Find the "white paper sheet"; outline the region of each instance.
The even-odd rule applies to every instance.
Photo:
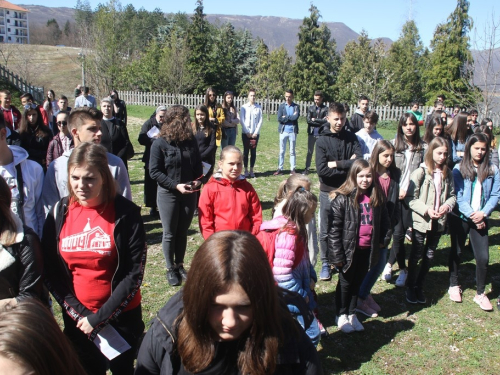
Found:
[[[149,138],[153,138],[158,134],[160,133],[160,130],[155,126],[153,126],[147,133],[147,134]]]
[[[126,351],[131,348],[130,346],[121,336],[111,325],[108,325],[98,333],[96,338],[94,339],[94,343],[105,356],[110,360],[115,358]]]
[[[209,171],[211,167],[211,165],[207,163],[202,161],[203,169],[203,175],[206,175]]]

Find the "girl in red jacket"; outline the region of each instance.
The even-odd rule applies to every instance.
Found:
[[[228,146],[223,149],[219,163],[220,173],[216,173],[205,186],[201,194],[198,210],[199,214],[200,230],[205,240],[213,233],[224,230],[245,230],[250,232],[256,236],[262,223],[262,211],[259,198],[253,186],[241,175],[242,169],[242,153],[236,146]]]

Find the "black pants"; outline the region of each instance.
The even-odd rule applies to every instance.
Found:
[[[345,314],[350,315],[354,314],[357,304],[359,289],[368,271],[370,255],[371,249],[361,249],[357,248],[354,252],[350,267],[344,272],[342,269],[339,273],[339,279],[336,290],[336,308],[337,316],[343,315]]]
[[[482,294],[485,290],[486,277],[489,260],[488,222],[486,220],[486,225],[484,229],[477,229],[476,225],[470,220],[466,222],[455,215],[449,214],[448,218],[450,226],[451,246],[449,260],[450,286],[458,286],[458,272],[461,261],[460,256],[465,247],[467,235],[469,233],[469,238],[476,262],[476,274],[477,294]]]
[[[442,232],[437,231],[438,223],[433,219],[431,230],[425,233],[418,231],[413,228],[412,235],[412,242],[410,255],[408,263],[408,274],[406,284],[407,287],[412,288],[423,288],[424,280],[431,267],[435,252],[439,243]],[[422,260],[420,265],[420,269],[418,269],[418,263],[421,258]]]
[[[331,204],[329,198],[329,192],[320,191],[319,202],[320,200],[319,217],[320,217],[319,234],[318,243],[319,241],[320,259],[323,264],[328,264],[328,235],[331,223],[332,223],[331,210]]]
[[[255,148],[250,148],[250,142],[251,138],[248,138],[247,134],[242,133],[243,153],[243,164],[245,169],[247,169],[248,165],[248,155],[250,152],[250,168],[254,168],[254,167],[256,160],[256,149],[258,144],[259,136],[258,134],[256,138],[255,139],[257,143]]]
[[[144,330],[144,324],[142,320],[142,316],[141,305],[127,312],[122,312],[119,316],[110,323],[129,344],[132,348],[110,361],[104,356],[93,342],[88,339],[88,336],[78,329],[75,321],[63,312],[64,328],[64,333],[73,345],[81,363],[88,375],[105,375],[108,367],[114,375],[133,375],[134,371],[134,362],[138,347],[138,342]]]
[[[150,177],[148,168],[145,168],[144,189],[144,203],[146,207],[155,208],[157,207],[157,182]]]
[[[405,259],[406,255],[404,242],[406,232],[409,226],[405,222],[404,217],[409,214],[407,213],[408,207],[400,201],[398,201],[400,217],[399,217],[393,233],[393,241],[391,251],[388,259],[388,263],[392,265],[397,261],[399,270],[402,270],[406,268],[406,263]]]
[[[183,194],[177,191],[174,193],[160,187],[158,189],[157,200],[159,213],[163,228],[163,235],[162,248],[166,262],[167,269],[173,268],[176,264],[180,264],[184,262],[184,257],[187,245],[187,233],[192,221],[197,199],[197,193]]]

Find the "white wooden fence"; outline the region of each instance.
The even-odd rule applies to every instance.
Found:
[[[180,104],[192,109],[204,102],[205,95],[184,94],[178,95],[166,93],[125,91],[119,91],[119,97],[128,104],[137,105],[154,106]],[[399,120],[402,115],[412,108],[409,106],[378,106],[370,109],[376,112],[379,116],[379,121],[388,120]],[[256,100],[262,107],[264,114],[277,114],[278,108],[283,101],[279,100],[260,98]],[[306,116],[307,111],[307,107],[313,105],[314,102],[297,101],[296,103],[300,109],[301,116]],[[234,97],[235,107],[239,108],[247,102],[247,97]],[[500,116],[498,113],[491,113],[488,117],[492,117],[495,126],[499,126]],[[356,103],[349,105],[349,115],[352,115],[356,109]],[[431,107],[427,106],[421,106],[420,111],[425,115]],[[217,102],[222,103],[222,96],[217,96]],[[447,109],[451,114],[452,108]]]
[[[14,74],[1,64],[0,66],[0,78],[7,80],[11,83],[23,93],[32,93],[33,97],[36,102],[42,104],[44,100],[44,87],[39,87],[33,86],[17,75]]]

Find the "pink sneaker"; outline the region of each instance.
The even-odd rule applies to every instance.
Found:
[[[379,312],[381,311],[381,307],[375,302],[371,294],[369,294],[366,299],[366,303],[367,302],[369,307],[373,309],[374,311]]]
[[[359,297],[357,303],[356,311],[370,317],[374,318],[378,316],[377,312],[370,307],[367,302],[367,300],[363,300]]]
[[[452,286],[454,287],[449,287],[449,289],[448,291],[450,300],[455,301],[453,302],[461,303],[462,301],[462,292],[459,286]]]
[[[473,300],[474,300],[474,302],[478,304],[482,310],[489,311],[491,311],[493,308],[490,301],[487,296],[484,293],[480,295],[476,294],[476,295]]]

